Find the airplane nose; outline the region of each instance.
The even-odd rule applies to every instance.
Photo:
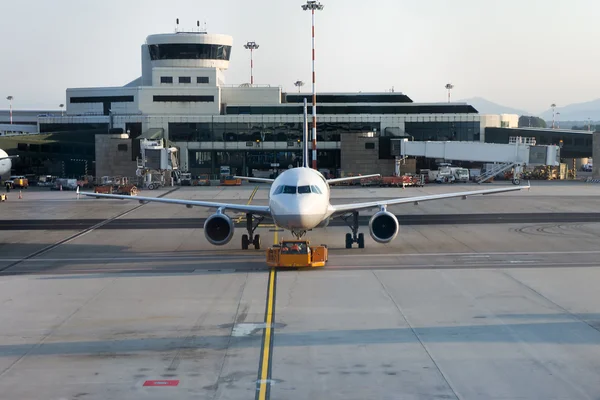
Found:
[[[277,219],[279,224],[290,229],[311,229],[320,224],[324,214],[324,210],[320,210],[318,202],[315,202],[315,199],[310,196],[286,197],[287,202],[278,204],[277,210],[281,210]]]

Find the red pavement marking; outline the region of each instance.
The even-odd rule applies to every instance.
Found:
[[[143,386],[178,386],[179,382],[179,380],[149,380],[144,382]]]

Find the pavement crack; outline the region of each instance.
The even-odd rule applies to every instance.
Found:
[[[83,309],[86,306],[96,299],[104,292],[107,287],[115,282],[117,278],[114,278],[106,283],[99,291],[78,307],[59,323],[50,329],[50,331],[43,336],[37,343],[29,348],[25,353],[20,356],[0,373],[0,379],[13,368],[18,365],[21,361],[35,350],[43,345],[49,337],[53,335],[57,330],[73,318],[73,316]]]
[[[600,333],[600,329],[589,323],[576,314],[571,312],[550,299],[542,294],[541,293],[525,283],[504,271],[501,271],[501,273],[516,283],[525,288],[540,297],[554,306],[561,311],[571,316],[578,321],[585,324],[596,331]]]
[[[231,345],[233,334],[233,330],[235,327],[240,314],[240,310],[242,309],[242,303],[243,295],[247,286],[248,276],[249,278],[249,273],[246,273],[245,276],[244,281],[238,295],[237,300],[238,303],[236,311],[232,321],[231,329],[229,333],[226,347],[225,352],[221,361],[217,375],[217,379],[214,388],[215,392],[212,398],[216,399],[219,394],[219,385],[223,380],[222,376],[224,369],[226,361],[228,357]],[[247,309],[244,308],[244,309],[247,314]]]
[[[196,320],[194,324],[185,337],[172,360],[166,370],[170,372],[175,371],[178,369],[181,359],[181,355],[182,351],[192,349],[191,343],[195,337],[195,333],[203,324],[208,315],[215,309],[218,302],[227,291],[234,281],[235,280],[229,280],[225,288],[219,291],[219,295],[215,297],[207,307],[205,312],[201,313]]]
[[[433,363],[448,387],[452,392],[457,400],[461,399],[460,398],[450,383],[448,378],[439,365],[419,335],[410,323],[408,319],[400,306],[392,296],[383,282],[379,277],[376,272],[377,271],[372,271],[372,273],[383,289],[387,296],[394,305],[397,310],[400,314],[415,337],[428,356],[432,363]]]

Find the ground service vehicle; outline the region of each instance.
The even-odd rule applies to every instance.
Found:
[[[453,169],[456,182],[465,183],[469,182],[469,170],[465,168],[451,168]]]
[[[234,176],[225,176],[222,181],[222,185],[227,186],[240,186],[241,184],[241,179],[233,177]]]
[[[6,182],[10,183],[12,189],[13,188],[19,188],[26,189],[30,186],[29,185],[28,179],[24,176],[11,176],[9,180]]]
[[[267,265],[270,267],[324,267],[328,259],[328,250],[326,246],[310,246],[309,240],[282,240],[279,245],[275,245],[267,250]]]
[[[192,177],[191,173],[181,173],[181,179],[180,177],[181,186],[192,186]]]
[[[210,179],[209,175],[205,174],[202,174],[198,176],[198,185],[201,186],[210,186]]]

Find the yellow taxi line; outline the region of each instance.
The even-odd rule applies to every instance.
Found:
[[[259,188],[259,186],[256,186],[250,196],[248,201],[246,205],[250,205],[251,201],[252,202],[255,195]],[[240,223],[242,220],[243,216],[239,216],[236,221],[236,223]]]
[[[258,400],[266,400],[268,392],[271,366],[273,345],[272,341],[273,331],[274,310],[276,274],[276,269],[271,269],[269,273],[269,279],[266,310],[265,315],[265,329],[263,338],[262,355],[262,360],[260,368],[258,391]]]

